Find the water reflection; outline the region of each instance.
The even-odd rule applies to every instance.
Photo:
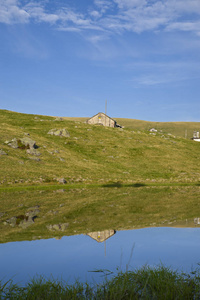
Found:
[[[196,225],[200,225],[200,218],[194,218],[194,224]]]
[[[108,230],[93,232],[88,233],[87,235],[89,236],[98,242],[103,242],[107,240],[109,238],[113,236],[116,232],[116,231],[112,229],[113,230]]]
[[[139,268],[145,264],[152,266],[162,263],[173,268],[185,271],[191,271],[191,267],[195,268],[200,261],[200,256],[199,252],[200,246],[200,228],[150,228],[134,230],[128,230],[120,231],[110,230],[103,232],[93,232],[86,235],[66,236],[59,240],[53,239],[43,240],[39,240],[28,242],[17,242],[2,244],[0,246],[0,279],[8,280],[12,277],[15,283],[24,283],[37,274],[42,274],[48,278],[52,275],[56,279],[63,279],[69,283],[73,283],[77,278],[81,281],[96,282],[101,282],[104,278],[100,272],[94,273],[88,271],[103,270],[109,270],[113,272],[120,270]],[[106,257],[105,254],[105,240],[106,242]],[[99,238],[103,242],[97,242]]]

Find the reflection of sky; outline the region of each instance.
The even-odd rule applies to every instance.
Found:
[[[27,242],[19,242],[0,244],[0,279],[8,280],[13,276],[14,282],[24,283],[37,274],[42,274],[48,278],[52,275],[56,279],[62,278],[72,284],[77,278],[83,281],[96,282],[100,280],[100,273],[87,272],[102,269],[107,269],[115,272],[117,267],[121,270],[125,270],[127,263],[129,270],[137,268],[147,264],[151,266],[156,265],[162,262],[165,265],[184,271],[191,271],[192,267],[196,269],[198,261],[200,263],[200,229],[196,228],[149,228],[137,230],[120,231],[106,241],[106,257],[105,254],[105,242],[99,243],[88,236],[82,235],[64,237],[60,240],[52,239]]]

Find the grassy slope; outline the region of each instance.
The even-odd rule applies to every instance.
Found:
[[[4,212],[0,224],[0,242],[57,236],[91,232],[112,228],[117,230],[153,226],[194,226],[194,218],[199,216],[199,181],[200,177],[199,168],[199,143],[170,135],[158,132],[155,136],[144,130],[134,130],[130,128],[121,129],[87,125],[79,120],[74,121],[70,120],[56,121],[53,117],[29,115],[0,110],[0,147],[9,155],[0,155],[0,212]],[[31,138],[36,141],[41,154],[40,161],[32,160],[25,150],[13,149],[5,144],[6,140],[23,137],[25,133],[29,133]],[[34,224],[26,229],[4,225],[4,221],[13,216],[24,215],[31,206],[40,205],[40,213]],[[64,232],[49,232],[45,225],[52,224],[64,223],[69,222],[69,228]],[[52,136],[47,134],[51,128],[67,128],[70,134],[69,138]],[[56,178],[64,177],[71,186],[71,190],[66,186],[58,185]],[[129,185],[129,187],[120,187],[120,183],[111,185],[114,181]],[[62,187],[67,190],[63,192],[54,191]],[[85,189],[83,184],[90,184],[91,189]],[[92,188],[95,184],[100,187]],[[184,183],[188,186],[180,186]]]
[[[153,122],[134,119],[117,118],[113,118],[117,121],[117,123],[126,128],[129,128],[133,130],[138,130],[147,131],[152,128],[154,128],[158,130],[159,131],[163,130],[163,133],[170,133],[176,136],[191,139],[194,131],[200,131],[200,122]],[[63,119],[68,120],[81,122],[85,122],[88,118],[66,117]]]
[[[199,159],[199,148],[200,144],[187,139],[172,136],[167,134],[169,128],[173,128],[174,123],[163,123],[162,128],[163,132],[154,136],[144,129],[151,127],[144,122],[137,123],[140,131],[131,129],[136,127],[134,120],[124,120],[121,124],[128,124],[127,128],[122,129],[93,126],[77,121],[66,120],[62,121],[55,121],[54,117],[28,115],[2,110],[0,110],[0,148],[9,154],[7,155],[1,155],[0,183],[4,185],[10,183],[19,182],[28,183],[39,183],[43,181],[52,182],[56,180],[56,178],[63,177],[69,182],[102,183],[111,181],[120,181],[125,183],[129,183],[139,181],[145,182],[149,180],[164,181],[198,181],[200,177],[199,168],[200,164]],[[7,140],[10,140],[15,137],[19,138],[24,136],[24,133],[29,133],[31,138],[36,141],[39,150],[41,154],[39,162],[32,160],[33,156],[27,154],[25,150],[13,149],[3,143]],[[47,132],[53,128],[67,128],[70,134],[70,138],[59,137],[48,135]],[[183,125],[179,124],[177,132],[184,131],[185,127],[185,122]],[[196,126],[193,122],[190,125],[191,129]],[[59,153],[55,153],[57,149]]]

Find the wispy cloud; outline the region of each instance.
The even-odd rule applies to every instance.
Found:
[[[172,72],[171,74],[156,74],[158,75],[152,74],[146,75],[137,77],[132,79],[131,82],[135,84],[136,84],[137,87],[146,86],[157,86],[169,84],[176,84],[183,81],[187,80],[189,78],[186,76],[173,76]]]
[[[0,22],[8,24],[34,22],[42,22],[54,25],[60,30],[67,30],[81,31],[88,30],[109,32],[111,34],[121,34],[126,31],[140,33],[146,31],[173,31],[177,30],[182,31],[190,31],[199,34],[200,30],[200,5],[199,0],[154,0],[150,1],[144,0],[94,0],[92,5],[91,1],[86,11],[82,12],[78,6],[76,10],[68,6],[63,6],[58,2],[54,3],[54,10],[49,1],[39,2],[34,0],[25,5],[23,0],[0,0]]]
[[[21,23],[25,23],[29,22],[30,17],[29,13],[22,8],[19,1],[15,0],[0,0],[0,21],[1,23],[10,24]]]

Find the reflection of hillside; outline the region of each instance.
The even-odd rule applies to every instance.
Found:
[[[116,232],[115,230],[103,230],[105,231],[100,231],[87,233],[88,237],[89,236],[98,242],[102,242],[113,236]]]

